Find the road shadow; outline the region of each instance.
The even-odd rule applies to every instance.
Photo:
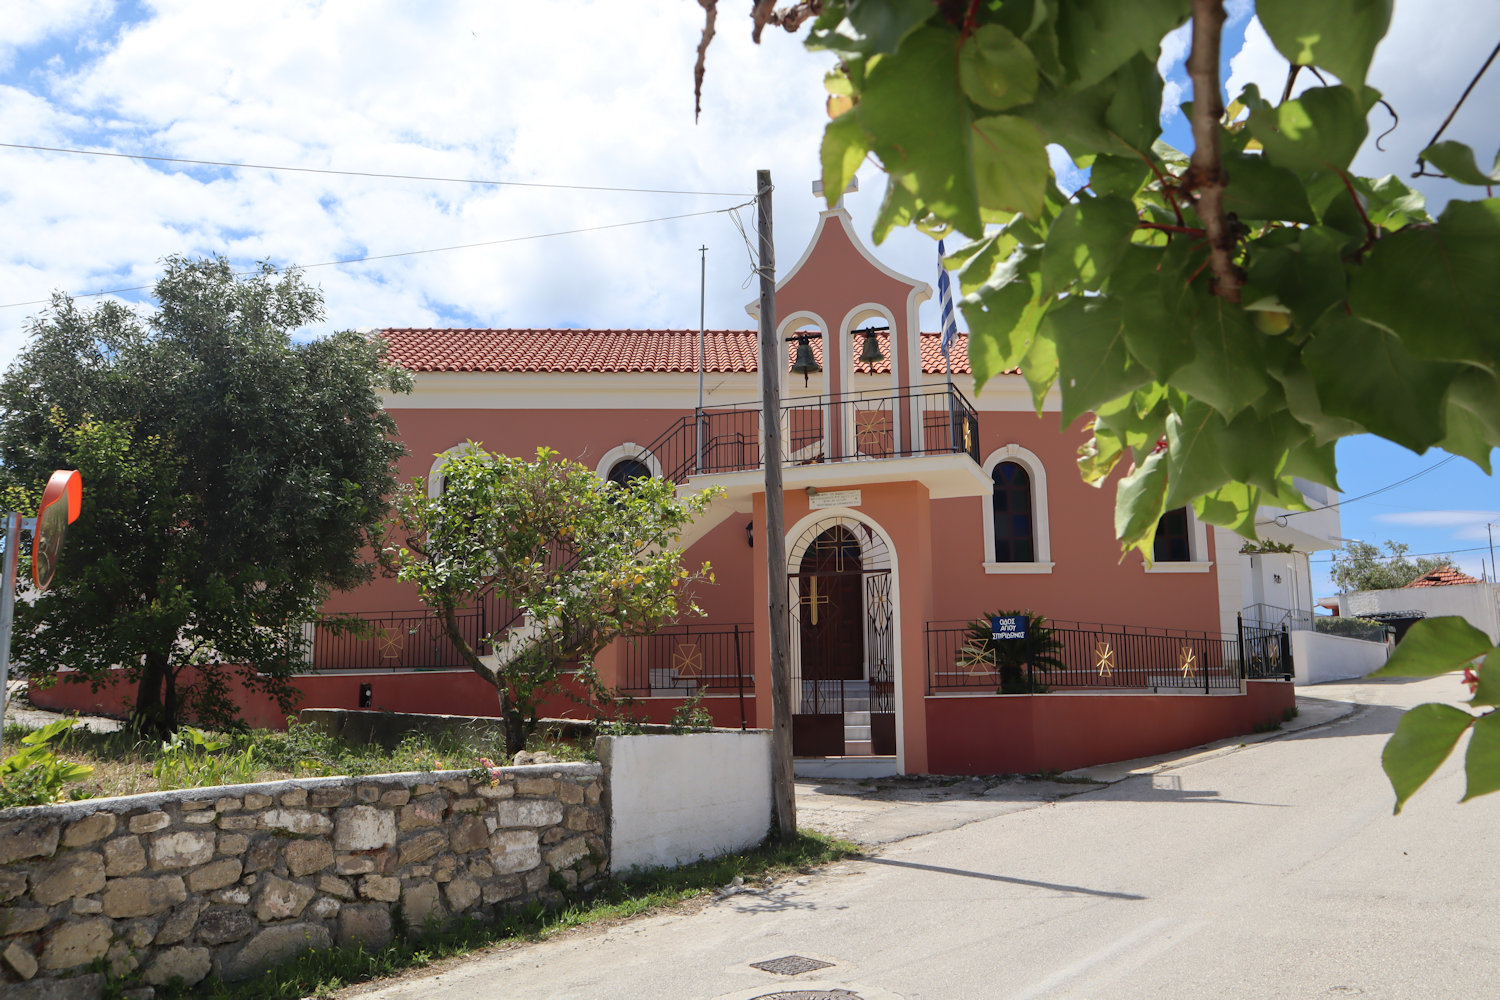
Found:
[[[859,855],[858,859],[869,864],[924,871],[940,874],[994,881],[1073,894],[1137,901],[1149,898],[1135,894],[1020,878],[976,871],[924,864],[865,855]]]
[[[1096,791],[1111,800],[1157,803],[1194,803],[1248,806],[1266,808],[1291,808],[1289,804],[1224,798],[1218,790],[1185,788],[1178,773],[1159,773],[1133,775]]]
[[[1279,742],[1337,738],[1376,734],[1389,734],[1393,732],[1405,710],[1394,706],[1362,704],[1356,706],[1352,713],[1309,728],[1277,735],[1275,739]]]

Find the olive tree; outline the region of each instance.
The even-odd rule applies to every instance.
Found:
[[[130,725],[146,734],[165,735],[189,712],[207,724],[234,724],[233,678],[290,709],[297,696],[289,677],[302,658],[299,624],[315,620],[331,590],[353,588],[371,576],[370,546],[395,486],[392,462],[403,453],[380,393],[409,390],[410,376],[384,363],[382,344],[352,332],[294,341],[294,332],[323,318],[321,295],[296,273],[277,274],[268,264],[249,276],[235,275],[226,259],[173,257],[153,290],[157,308],[145,314],[109,301],[87,310],[62,294],[30,326],[30,341],[0,380],[0,458],[9,496],[25,495],[57,468],[80,469],[84,484],[82,516],[70,529],[52,590],[16,605],[14,656],[28,674],[47,683],[66,667],[98,687],[120,667],[135,686]],[[178,682],[190,666],[197,680],[188,688]]]

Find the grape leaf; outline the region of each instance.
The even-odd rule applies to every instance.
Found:
[[[1290,62],[1299,65],[1313,65],[1329,70],[1347,85],[1363,85],[1375,48],[1389,28],[1393,0],[1257,0],[1256,13],[1264,29],[1283,56]]]
[[[1449,755],[1459,739],[1474,721],[1474,716],[1454,706],[1428,703],[1417,706],[1404,714],[1382,753],[1382,764],[1396,794],[1395,813],[1399,813],[1404,804],[1438,768]]]

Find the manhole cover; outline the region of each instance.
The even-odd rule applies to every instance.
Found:
[[[780,992],[762,995],[754,1000],[860,1000],[857,994],[842,990],[814,990],[810,991],[800,991]]]
[[[795,955],[791,955],[773,960],[750,964],[754,968],[780,975],[792,976],[815,970],[832,967],[832,963]],[[783,995],[777,994],[778,1000]],[[816,994],[822,996],[832,994]],[[815,994],[808,994],[809,998]]]

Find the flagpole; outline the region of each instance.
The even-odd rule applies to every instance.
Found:
[[[704,444],[704,389],[705,355],[705,312],[706,290],[706,245],[701,245],[700,250],[700,325],[698,343],[698,399],[696,415],[696,431],[695,435],[697,446],[695,471],[699,474],[703,474]]]
[[[950,418],[950,433],[955,449],[961,440],[958,422],[961,417],[954,403],[951,357],[951,347],[958,334],[951,291],[951,280],[943,263],[945,252],[944,240],[940,239],[938,246],[938,282],[941,328],[940,350],[945,362]]]

